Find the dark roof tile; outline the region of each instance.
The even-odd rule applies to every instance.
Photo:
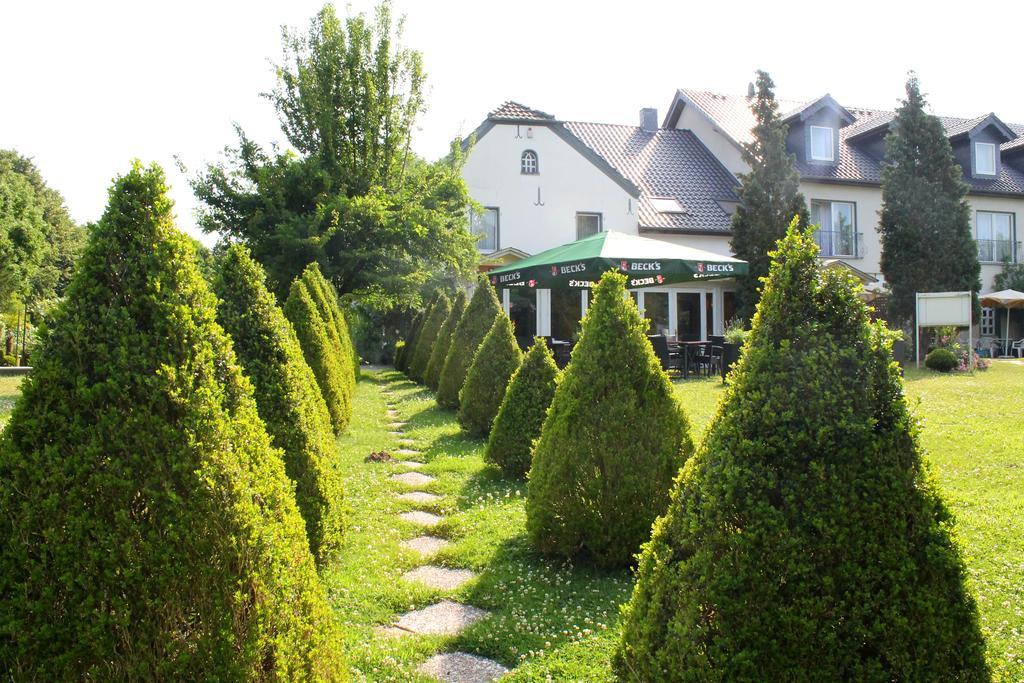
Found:
[[[518,121],[550,121],[556,119],[553,115],[534,109],[513,101],[507,101],[488,114],[489,119],[509,120]]]

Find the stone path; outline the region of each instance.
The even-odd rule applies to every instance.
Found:
[[[399,615],[393,625],[379,628],[378,632],[387,637],[401,637],[414,634],[454,635],[488,616],[488,612],[470,605],[444,599],[434,604]],[[434,655],[417,668],[418,673],[449,683],[488,683],[504,676],[509,670],[493,660],[464,652],[449,652]],[[403,574],[401,579],[443,591],[455,590],[477,577],[473,571],[424,564]],[[384,389],[389,435],[396,438],[399,447],[392,454],[408,458],[422,455],[421,451],[415,449],[416,442],[404,434],[404,422],[389,389]],[[451,543],[447,540],[433,535],[422,535],[402,542],[402,547],[417,553],[424,561]],[[420,487],[435,481],[435,477],[415,471],[425,464],[415,460],[403,460],[394,463],[412,470],[391,475],[390,480],[402,485]],[[401,519],[431,529],[442,521],[444,517],[422,510],[398,513]],[[423,491],[415,490],[400,493],[397,498],[418,505],[436,505],[444,497]]]

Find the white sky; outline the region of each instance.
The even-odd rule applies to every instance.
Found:
[[[741,94],[757,68],[769,70],[783,99],[809,99],[828,92],[848,106],[893,108],[902,94],[907,69],[916,69],[936,113],[970,117],[994,111],[1006,122],[1024,122],[1024,96],[1013,73],[1020,60],[1018,43],[991,29],[970,30],[971,12],[952,13],[936,3],[884,2],[616,2],[550,0],[546,3],[445,0],[395,0],[396,13],[407,15],[405,44],[422,51],[429,76],[429,109],[413,142],[417,152],[430,159],[441,156],[454,135],[468,133],[497,105],[510,98],[566,119],[634,124],[641,106],[655,106],[662,117],[677,86]],[[194,171],[234,141],[233,121],[262,143],[282,140],[271,105],[257,95],[274,85],[269,60],[280,58],[280,25],[305,27],[322,3],[309,0],[278,1],[62,2],[0,0],[0,148],[13,148],[35,160],[49,184],[61,192],[77,221],[96,220],[102,213],[110,180],[136,157],[165,166],[177,206],[179,226],[198,236],[193,214],[196,205],[186,181],[173,164],[176,154]],[[349,11],[372,10],[373,1],[354,0]],[[968,46],[970,36],[983,36],[985,44]]]

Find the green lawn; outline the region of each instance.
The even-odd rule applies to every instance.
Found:
[[[628,598],[632,580],[629,571],[603,571],[540,558],[531,553],[524,536],[524,481],[506,478],[482,461],[483,442],[461,436],[452,413],[437,409],[430,393],[390,371],[365,377],[358,386],[352,430],[338,440],[351,512],[344,558],[323,573],[327,588],[344,627],[346,647],[358,680],[417,680],[414,667],[436,651],[455,650],[479,653],[516,669],[506,680],[611,680],[607,662],[615,641],[618,605]],[[1000,363],[988,371],[969,376],[908,372],[907,393],[922,424],[922,440],[941,486],[955,514],[989,646],[989,656],[997,681],[1024,681],[1024,435],[1021,410],[1024,393],[1024,366]],[[393,494],[404,489],[387,479],[403,467],[362,461],[370,451],[395,449],[395,437],[389,434],[381,389],[390,384],[408,437],[414,439],[426,465],[421,471],[438,479],[422,489],[445,496],[432,510],[446,518],[433,533],[453,541],[433,563],[475,570],[480,576],[451,594],[402,582],[402,573],[423,563],[415,554],[400,548],[400,541],[421,534],[420,529],[397,518],[399,512],[423,507],[399,501]],[[392,637],[380,631],[399,614],[447,597],[490,610],[491,617],[453,638],[420,636]],[[697,437],[703,433],[723,392],[719,380],[693,380],[675,384]],[[20,379],[0,378],[0,423],[5,420]]]
[[[19,388],[23,377],[5,377],[0,377],[0,428],[2,428],[6,423],[14,406],[15,401],[20,394]]]

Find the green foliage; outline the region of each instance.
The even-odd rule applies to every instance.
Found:
[[[71,220],[61,195],[47,186],[33,163],[13,150],[0,150],[0,313],[10,306],[12,296],[22,303],[35,304],[40,312],[47,307],[47,303],[63,294],[84,241],[85,232]]]
[[[440,292],[435,292],[423,310],[421,315],[418,320],[414,320],[415,325],[409,338],[405,357],[403,361],[405,374],[411,378],[412,366],[413,361],[417,354],[417,350],[420,346],[420,341],[426,328],[435,307],[439,300]]]
[[[451,313],[451,302],[444,293],[440,293],[431,309],[430,314],[422,328],[410,365],[410,378],[419,383],[425,383],[427,365],[437,342],[440,329]]]
[[[925,367],[939,372],[948,373],[958,366],[958,359],[956,354],[948,348],[935,348],[925,356]]]
[[[494,290],[486,276],[480,276],[475,290],[456,328],[442,369],[436,398],[439,405],[448,408],[458,408],[460,392],[477,349],[493,325],[496,316],[503,312]]]
[[[521,364],[522,354],[515,339],[511,322],[505,314],[499,313],[495,318],[491,328],[476,351],[460,393],[460,402],[458,412],[458,421],[463,430],[471,435],[485,437],[489,435],[511,377]]]
[[[749,330],[745,329],[742,320],[734,320],[724,329],[724,336],[726,343],[734,344],[740,346],[744,343],[749,335]]]
[[[769,252],[774,249],[777,241],[785,235],[787,227],[796,215],[801,225],[806,225],[808,220],[805,200],[799,189],[799,175],[794,166],[795,156],[787,152],[786,141],[788,126],[783,123],[774,94],[774,83],[767,73],[758,70],[755,96],[750,105],[757,122],[752,131],[754,141],[743,144],[743,160],[751,169],[749,173],[738,175],[741,182],[738,192],[741,202],[733,216],[731,247],[736,257],[747,261],[749,265],[748,275],[738,280],[737,299],[737,316],[742,320],[749,320],[753,314],[760,296],[761,278],[767,275],[770,264]]]
[[[1007,289],[1013,289],[1019,291],[1024,291],[1024,262],[1014,264],[1008,262],[1003,264],[1003,271],[995,275],[994,280],[994,291],[1000,291]]]
[[[484,458],[489,462],[496,464],[507,474],[519,477],[525,476],[530,469],[533,443],[540,434],[543,422],[555,392],[558,370],[551,352],[543,338],[537,338],[525,356],[522,363],[512,376],[493,425]]]
[[[396,349],[395,368],[404,373],[407,373],[409,364],[414,347],[414,342],[425,319],[429,311],[429,302],[425,308],[416,312],[409,326],[408,333],[404,340],[400,355]]]
[[[397,369],[403,358],[405,353],[406,347],[406,342],[403,340],[399,340],[395,345],[395,351],[394,364]]]
[[[345,317],[340,308],[336,290],[323,276],[317,264],[313,263],[308,265],[301,276],[311,294],[324,321],[331,346],[337,356],[338,365],[341,370],[346,403],[350,405],[355,388],[358,365],[358,358],[354,352],[351,335]]]
[[[920,91],[916,76],[911,75],[906,85],[907,97],[898,109],[885,143],[886,153],[882,169],[882,206],[879,225],[882,249],[880,266],[890,291],[886,314],[900,325],[912,320],[915,308],[916,293],[942,291],[979,291],[981,284],[977,247],[972,231],[970,208],[966,198],[968,187],[962,180],[962,173],[954,158],[946,133],[939,119],[925,111],[926,101]],[[975,319],[980,315],[980,307],[975,297]]]
[[[677,479],[668,512],[658,520],[641,556],[635,593],[623,614],[624,626],[614,668],[621,679],[631,680],[985,681],[988,676],[974,602],[966,590],[964,567],[951,536],[952,520],[922,462],[915,423],[908,411],[898,367],[891,358],[892,335],[857,297],[860,287],[851,274],[817,268],[814,238],[793,224],[774,257],[747,345],[702,445]]]
[[[347,675],[337,648],[338,629],[320,584],[285,468],[259,419],[250,384],[238,366],[228,337],[215,321],[216,300],[202,279],[188,238],[175,229],[162,170],[137,164],[113,185],[107,210],[93,232],[64,301],[55,310],[14,413],[0,440],[0,667],[11,680],[333,680]]]
[[[275,447],[283,451],[286,473],[296,485],[296,502],[305,521],[311,551],[320,564],[336,554],[342,540],[343,522],[343,496],[340,476],[335,467],[335,448],[329,413],[313,373],[304,358],[295,333],[266,286],[263,270],[250,256],[243,245],[231,245],[220,261],[213,288],[218,297],[217,320],[230,336],[236,356],[253,385],[257,407]]]
[[[384,1],[371,19],[361,13],[340,19],[330,4],[320,10],[305,33],[285,29],[283,36],[283,60],[276,68],[277,84],[268,97],[276,109],[281,129],[294,151],[265,151],[238,129],[238,144],[222,163],[209,165],[191,184],[205,211],[199,222],[204,230],[221,232],[247,244],[267,270],[273,289],[282,299],[289,285],[310,262],[320,263],[327,278],[344,294],[357,293],[377,324],[392,310],[418,305],[422,286],[434,280],[469,276],[476,264],[475,238],[468,229],[467,206],[472,202],[461,175],[462,148],[437,163],[428,163],[411,153],[411,136],[424,109],[424,77],[420,54],[402,46],[401,22],[393,22],[390,4]]]
[[[652,522],[666,509],[672,480],[693,450],[687,419],[676,400],[671,385],[646,336],[647,324],[625,292],[626,277],[610,271],[601,278],[582,324],[581,337],[560,380],[533,452],[528,488],[527,531],[532,545],[542,552],[572,557],[585,552],[604,567],[628,565],[649,535]]]
[[[329,323],[323,319],[314,298],[305,282],[301,278],[294,281],[283,309],[285,315],[293,326],[305,358],[313,372],[328,409],[334,434],[341,434],[349,424],[351,414],[351,406],[348,400],[350,393],[347,388],[347,375],[336,349],[332,345],[328,329]]]
[[[432,390],[437,391],[439,386],[440,376],[458,324],[464,312],[467,302],[465,290],[460,288],[451,307],[450,312],[438,332],[427,366],[424,379],[424,383]]]

